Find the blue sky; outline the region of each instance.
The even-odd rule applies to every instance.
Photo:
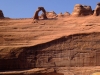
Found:
[[[93,9],[95,9],[97,3],[100,2],[100,0],[0,0],[0,8],[3,12],[5,16],[5,17],[16,18],[29,18],[33,17],[35,10],[40,6],[44,7],[46,10],[47,11],[55,11],[57,14],[61,12],[63,13],[67,11],[71,13],[72,13],[75,3],[76,4],[90,5],[92,8]]]

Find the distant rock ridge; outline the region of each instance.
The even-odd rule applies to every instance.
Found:
[[[96,7],[93,11],[91,7],[92,6],[86,5],[76,4],[74,7],[72,14],[71,14],[68,12],[67,12],[63,14],[61,13],[57,15],[54,11],[50,12],[45,12],[47,11],[43,8],[45,7],[38,7],[38,8],[35,12],[33,19],[38,20],[40,20],[38,19],[42,17],[42,19],[54,18],[58,17],[69,16],[69,15],[74,16],[88,16],[89,15],[100,16],[100,2],[98,2]],[[5,18],[2,10],[0,10],[0,18]],[[44,12],[40,15],[42,16],[38,16],[38,14],[40,11]]]
[[[61,14],[56,14],[54,11],[50,12],[46,12],[46,11],[43,6],[42,8],[40,7],[38,7],[38,10],[36,10],[35,14],[33,19],[39,19],[39,17],[44,19],[51,18],[62,17],[67,16],[71,16],[69,15],[74,16],[78,16],[76,17],[81,16],[87,16],[91,15],[98,16],[100,15],[100,2],[98,3],[97,4],[97,5],[95,9],[96,10],[92,10],[91,6],[87,5],[76,4],[74,7],[72,14],[68,13],[70,12],[65,12],[64,14],[60,13]],[[38,12],[42,10],[44,12],[40,15],[42,16],[38,16]]]

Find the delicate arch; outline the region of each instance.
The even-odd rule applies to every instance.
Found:
[[[33,19],[39,19],[38,13],[41,11],[43,12],[43,19],[47,19],[46,13],[46,9],[45,11],[44,7],[38,7],[38,8],[35,13]]]

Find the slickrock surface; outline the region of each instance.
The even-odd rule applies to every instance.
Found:
[[[74,74],[80,75],[84,74],[87,75],[91,74],[100,70],[100,60],[99,62],[100,56],[100,21],[100,17],[98,16],[74,17],[69,16],[65,17],[59,17],[54,19],[40,20],[36,20],[37,22],[35,23],[34,24],[32,19],[5,19],[0,20],[0,66],[0,74],[6,75],[7,74],[10,72],[10,74],[17,74],[19,75],[27,73],[27,69],[28,70],[32,70],[32,73],[28,71],[29,75],[31,73],[31,74],[35,75],[36,72],[33,73],[33,71],[32,69],[36,68],[49,68],[54,70],[49,72],[47,71],[49,74],[52,73],[56,75],[67,75],[65,74],[76,75]],[[38,73],[45,73],[46,70],[43,71]],[[46,75],[44,74],[38,74],[41,75]]]

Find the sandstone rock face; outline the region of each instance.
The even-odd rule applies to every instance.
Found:
[[[100,14],[100,3],[98,3],[94,11],[94,14],[92,15],[99,16]]]
[[[38,8],[35,13],[33,19],[39,19],[38,13],[41,11],[43,12],[43,19],[47,19],[46,13],[46,9],[45,11],[44,7],[38,7]]]
[[[72,13],[72,16],[81,16],[92,15],[93,13],[91,7],[92,6],[85,6],[87,5],[84,6],[80,4],[76,4]]]
[[[0,18],[4,18],[4,15],[1,9],[0,11]]]
[[[0,55],[0,70],[9,70],[24,69],[37,68],[35,67],[39,68],[46,67],[44,68],[53,67],[83,67],[96,66],[100,66],[100,60],[99,62],[100,56],[100,38],[100,33],[89,33],[87,34],[78,34],[66,36],[60,38],[46,43],[40,44],[33,46],[29,47],[13,48],[6,48],[1,50]],[[6,51],[8,52],[5,52]]]

